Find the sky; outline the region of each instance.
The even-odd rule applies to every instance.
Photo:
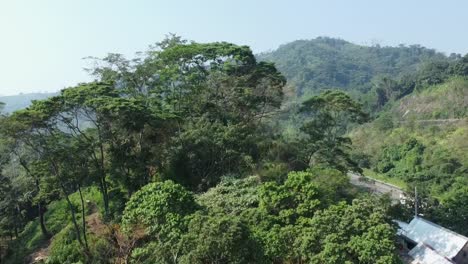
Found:
[[[199,42],[226,41],[250,46],[255,53],[276,49],[279,45],[299,39],[310,39],[320,36],[336,37],[358,44],[368,45],[377,44],[383,45],[418,44],[449,54],[453,52],[464,54],[468,53],[468,0],[281,0],[80,0],[0,0],[0,95],[36,92],[50,92],[91,80],[83,68],[89,66],[89,62],[82,58],[89,56],[103,57],[108,53],[121,53],[130,58],[137,52],[146,50],[148,46],[163,39],[169,32],[178,34],[187,39]]]

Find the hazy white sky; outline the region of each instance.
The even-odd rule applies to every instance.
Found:
[[[0,0],[0,95],[44,91],[55,91],[90,79],[82,69],[87,64],[81,58],[88,56],[103,56],[109,52],[118,52],[130,56],[138,51],[145,50],[147,46],[162,39],[169,31],[199,42],[218,41],[227,41],[251,46],[255,52],[275,49],[281,44],[298,39],[307,39],[323,36],[337,37],[360,44],[370,44],[378,42],[384,45],[419,44],[445,52],[468,53],[468,0],[394,0],[390,1],[366,0],[235,0],[85,0]]]

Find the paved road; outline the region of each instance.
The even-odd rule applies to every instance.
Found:
[[[389,193],[391,198],[396,201],[398,201],[406,195],[403,190],[396,186],[362,176],[358,174],[349,172],[348,175],[350,177],[350,181],[353,185],[367,188],[371,190],[372,192],[377,193],[384,194]]]

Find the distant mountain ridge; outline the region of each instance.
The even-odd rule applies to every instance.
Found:
[[[449,61],[460,57],[454,54],[449,57],[435,50],[416,45],[391,47],[377,45],[373,46],[362,46],[340,39],[325,37],[319,37],[311,40],[298,40],[282,45],[276,50],[269,52],[258,54],[257,59],[265,61],[274,62],[276,66],[285,76],[290,84],[294,86],[297,96],[311,95],[327,89],[340,89],[353,93],[366,94],[372,89],[372,81],[377,77],[384,77],[397,78],[415,73],[425,62],[434,61]]]
[[[7,96],[0,96],[0,102],[6,103],[4,108],[3,111],[7,113],[11,113],[18,110],[23,109],[29,106],[33,100],[40,100],[48,98],[53,96],[58,95],[58,92],[53,93],[31,93],[15,95]]]
[[[386,77],[397,79],[407,76],[412,76],[428,62],[438,61],[443,63],[453,61],[461,56],[455,54],[448,56],[435,50],[418,45],[412,45],[408,46],[402,45],[394,47],[376,45],[372,46],[359,45],[337,38],[319,37],[311,40],[297,40],[281,45],[278,49],[255,55],[259,60],[273,62],[280,71],[284,74],[288,81],[290,90],[287,94],[301,98],[316,94],[326,89],[338,89],[347,91],[356,99],[361,101],[365,100],[364,94],[375,94],[374,84],[379,78]],[[58,93],[32,93],[9,96],[0,96],[0,102],[6,103],[4,112],[12,112],[26,107],[34,100],[45,99]]]

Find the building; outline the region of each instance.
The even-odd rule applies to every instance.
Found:
[[[401,221],[395,221],[399,224],[398,235],[402,240],[404,248],[408,250],[408,254],[412,259],[410,263],[415,264],[468,264],[468,238],[424,219],[420,217],[415,217],[409,224]]]

